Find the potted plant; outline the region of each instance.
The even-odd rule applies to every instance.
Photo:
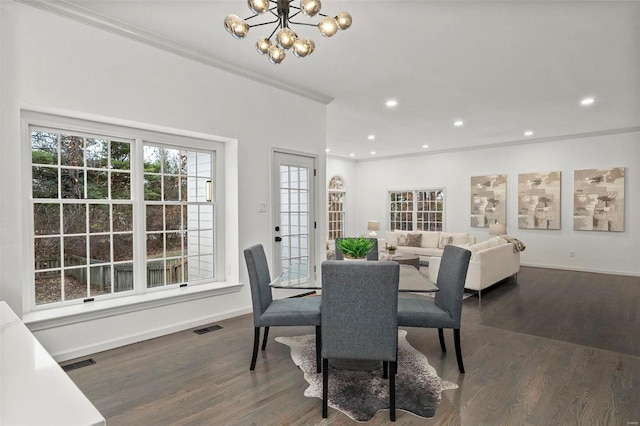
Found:
[[[386,249],[387,253],[391,255],[395,254],[397,247],[391,244],[387,245],[386,244]]]
[[[374,245],[374,241],[369,238],[362,236],[358,237],[353,237],[341,238],[336,240],[336,246],[343,254],[346,259],[365,259],[368,253],[370,252]]]

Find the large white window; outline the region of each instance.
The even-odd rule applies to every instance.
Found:
[[[444,228],[444,189],[438,189],[415,190],[403,191],[389,191],[389,230],[424,231],[442,231]]]
[[[148,292],[222,280],[222,256],[218,248],[219,196],[221,175],[218,171],[224,145],[213,141],[77,120],[62,120],[59,126],[34,122],[28,125],[30,152],[33,273],[29,289],[32,310],[142,294]]]

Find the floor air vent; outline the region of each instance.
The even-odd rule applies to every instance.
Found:
[[[96,364],[96,361],[92,359],[87,359],[85,360],[84,360],[69,364],[62,366],[62,367],[65,372],[77,369],[91,365]]]
[[[194,330],[195,333],[200,335],[205,334],[209,332],[214,331],[221,329],[222,329],[222,327],[218,325],[212,325],[214,326],[209,326],[207,327]]]

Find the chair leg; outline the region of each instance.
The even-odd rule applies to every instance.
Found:
[[[328,359],[323,358],[322,363],[323,385],[322,394],[322,417],[327,419],[328,415],[328,369],[329,371],[328,364]]]
[[[439,327],[438,332],[441,349],[443,353],[446,353],[446,347],[444,337],[443,329]]]
[[[267,340],[269,332],[269,327],[265,327],[265,331],[264,334],[262,348],[260,348],[264,351],[266,348]]]
[[[397,361],[393,361],[389,363],[389,381],[390,413],[390,421],[395,422],[396,420],[396,399],[395,382],[395,378],[397,370]]]
[[[464,365],[463,365],[461,349],[460,340],[460,329],[454,329],[454,341],[457,361],[460,373],[463,374],[465,373]]]
[[[251,363],[250,368],[251,371],[255,369],[255,365],[256,363],[259,344],[260,336],[260,327],[255,327],[254,330],[254,338],[253,351]]]
[[[316,326],[316,355],[317,373],[319,373],[322,371],[321,362],[322,364],[321,357],[321,349],[322,345],[321,336],[321,326]]]
[[[388,361],[383,361],[383,378],[386,379],[389,377],[388,374],[389,365]]]

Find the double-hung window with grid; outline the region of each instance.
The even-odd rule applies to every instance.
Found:
[[[33,279],[29,288],[32,310],[126,296],[215,281],[222,278],[217,266],[221,262],[217,245],[217,215],[216,188],[220,188],[220,178],[216,173],[222,145],[214,142],[162,134],[157,135],[162,142],[155,142],[152,133],[124,127],[110,133],[112,126],[106,125],[103,133],[54,126],[28,125],[28,132],[31,149],[31,206],[33,238]]]

